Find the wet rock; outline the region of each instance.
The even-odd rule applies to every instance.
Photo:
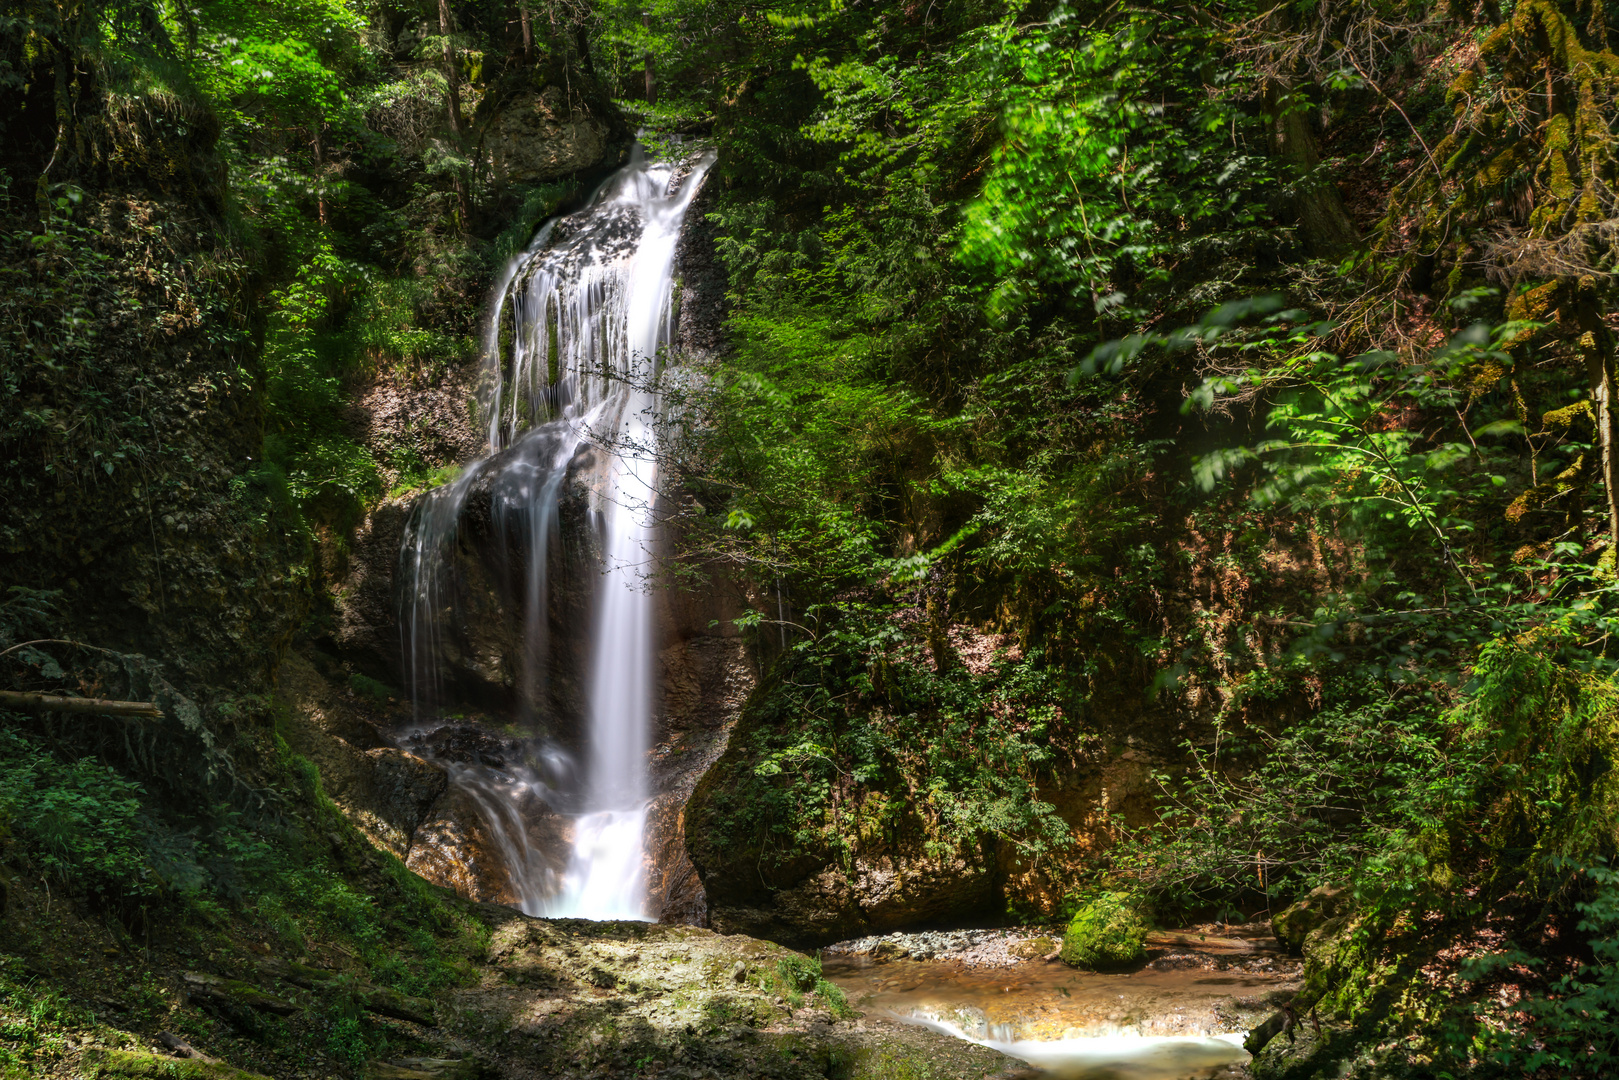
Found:
[[[476,763],[492,768],[502,768],[509,757],[516,757],[522,750],[517,740],[501,739],[471,723],[445,726],[410,736],[406,743],[427,757],[441,762]]]
[[[435,806],[430,817],[419,830],[406,860],[407,868],[429,881],[449,888],[469,900],[499,902],[512,891],[504,864],[475,801],[461,788],[450,788]]]
[[[646,848],[648,857],[650,907],[662,922],[706,925],[710,919],[706,891],[687,850],[685,808],[699,781],[726,750],[731,732],[756,681],[755,669],[740,638],[719,632],[700,633],[695,629],[713,623],[735,633],[726,616],[734,604],[739,614],[740,604],[721,587],[701,607],[689,598],[664,598],[659,624],[667,644],[661,649],[658,705],[654,721],[655,744],[650,765],[654,795],[647,819]]]
[[[718,224],[707,217],[716,208],[721,188],[719,184],[709,184],[696,195],[688,211],[677,250],[675,268],[679,284],[676,347],[687,363],[704,361],[719,354],[726,344],[725,321],[728,310],[729,278],[717,251]]]

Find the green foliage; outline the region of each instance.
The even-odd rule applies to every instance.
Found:
[[[963,219],[961,256],[994,272],[997,282],[990,304],[1001,311],[1074,292],[1087,297],[1095,315],[1135,320],[1151,292],[1175,283],[1171,277],[1227,248],[1253,260],[1261,246],[1280,239],[1267,201],[1273,198],[1272,165],[1233,136],[1258,129],[1263,119],[1234,97],[1198,92],[1234,72],[1218,70],[1209,30],[1167,13],[1133,10],[1126,18],[1088,21],[1074,5],[1060,2],[1038,30],[1026,32],[1003,23],[984,43],[1007,86],[1000,104],[1002,136],[981,191]]]
[[[791,1007],[798,1008],[808,994],[813,994],[822,1006],[838,1018],[852,1018],[854,1014],[843,991],[823,977],[821,958],[793,954],[777,959],[774,972],[766,975],[767,983],[783,996]]]
[[[158,895],[162,881],[151,871],[143,845],[149,832],[143,817],[142,788],[104,764],[88,758],[65,763],[12,730],[0,729],[0,820],[7,821],[14,836],[31,850],[37,866],[59,884],[112,905],[137,904]]]
[[[341,0],[282,0],[276,3],[244,3],[239,0],[212,0],[193,11],[171,10],[171,34],[187,42],[187,59],[201,89],[226,111],[230,124],[246,133],[257,128],[316,123],[341,111],[345,103],[339,68],[360,63],[359,35],[364,21],[354,6]]]
[[[357,695],[378,702],[385,702],[393,695],[393,691],[385,684],[377,680],[361,674],[356,673],[350,677],[350,687]]]
[[[1129,893],[1114,892],[1101,895],[1082,906],[1074,915],[1064,934],[1060,959],[1072,966],[1097,970],[1127,966],[1144,956],[1144,940],[1148,927],[1141,913],[1140,898]]]
[[[819,636],[800,636],[777,666],[777,681],[751,705],[739,771],[711,795],[714,818],[707,826],[724,845],[759,851],[762,866],[789,865],[802,851],[824,853],[847,863],[856,851],[904,839],[938,854],[960,850],[972,858],[991,836],[1013,845],[1028,864],[1037,864],[1070,842],[1067,827],[1039,793],[1039,778],[1053,759],[1053,746],[1065,736],[1062,710],[1050,701],[1061,694],[1059,680],[1032,661],[1002,661],[982,677],[954,664],[939,671],[920,646],[908,642],[893,615],[845,604],[837,613],[836,625]],[[805,618],[818,622],[822,609],[810,609]]]
[[[1554,981],[1544,994],[1532,997],[1523,1005],[1532,1039],[1494,1027],[1485,1027],[1482,1050],[1488,1058],[1514,1072],[1529,1076],[1550,1068],[1566,1076],[1602,1076],[1612,1071],[1619,1059],[1619,931],[1619,874],[1605,864],[1593,864],[1582,870],[1591,887],[1589,898],[1574,905],[1581,917],[1575,928],[1587,936],[1592,959]],[[1469,965],[1468,974],[1476,977],[1507,962],[1539,967],[1542,959],[1520,953],[1482,958]]]
[[[1454,739],[1456,725],[1413,694],[1355,708],[1339,704],[1308,715],[1281,732],[1223,732],[1216,753],[1188,746],[1193,766],[1179,777],[1160,772],[1160,825],[1120,833],[1124,842],[1114,856],[1116,869],[1144,881],[1167,900],[1195,909],[1203,905],[1239,902],[1256,892],[1270,898],[1274,911],[1320,883],[1356,876],[1364,888],[1427,863],[1419,851],[1443,836],[1444,816],[1464,763],[1451,760],[1444,750]],[[1333,699],[1350,696],[1340,687],[1330,686]]]

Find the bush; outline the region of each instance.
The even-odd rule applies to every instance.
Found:
[[[1104,895],[1088,903],[1076,913],[1065,934],[1060,954],[1063,961],[1074,967],[1103,969],[1128,965],[1144,955],[1144,939],[1148,928],[1135,898],[1129,893],[1114,892]]]
[[[361,674],[355,674],[350,677],[350,688],[358,696],[380,703],[386,702],[392,694],[389,687],[380,681]]]
[[[142,787],[91,757],[65,763],[13,731],[0,731],[0,816],[29,852],[36,865],[61,884],[106,901],[138,902],[158,894],[162,884],[149,868],[143,843],[149,831],[142,817]]]

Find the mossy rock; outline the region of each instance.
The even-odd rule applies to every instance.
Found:
[[[1044,936],[1018,942],[1008,947],[1008,953],[1015,958],[1030,960],[1043,958],[1059,948],[1059,942],[1052,938]]]
[[[1341,916],[1347,912],[1350,900],[1348,891],[1340,886],[1318,886],[1304,898],[1272,917],[1271,924],[1277,939],[1296,955],[1300,954],[1309,935],[1328,921]]]
[[[160,1078],[164,1080],[269,1080],[260,1074],[240,1070],[220,1063],[170,1057],[151,1053],[111,1049],[91,1049],[83,1055],[84,1074],[96,1078]]]
[[[1071,966],[1101,970],[1126,966],[1140,960],[1144,953],[1144,942],[1148,927],[1137,900],[1131,894],[1119,892],[1106,894],[1088,903],[1075,914],[1065,933],[1060,954],[1062,960]]]

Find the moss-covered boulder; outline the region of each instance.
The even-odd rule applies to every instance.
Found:
[[[1087,904],[1076,913],[1065,932],[1060,954],[1062,960],[1072,966],[1099,970],[1127,966],[1144,956],[1144,942],[1148,927],[1138,901],[1129,893],[1115,892],[1103,895]]]
[[[1337,886],[1325,885],[1312,890],[1307,896],[1272,917],[1272,928],[1278,940],[1296,955],[1301,953],[1310,934],[1330,920],[1343,916],[1349,910],[1350,898],[1347,889]]]

